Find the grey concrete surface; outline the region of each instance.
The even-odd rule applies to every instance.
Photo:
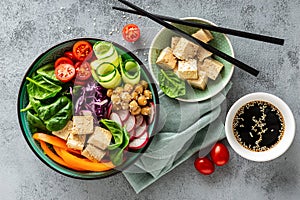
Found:
[[[85,181],[68,178],[53,171],[36,158],[23,138],[18,122],[16,109],[18,90],[23,76],[30,65],[38,55],[53,45],[66,40],[79,37],[97,37],[113,40],[128,47],[132,50],[149,47],[151,41],[160,26],[146,19],[111,10],[112,5],[121,5],[115,0],[67,0],[63,1],[21,0],[1,0],[0,5],[0,66],[1,70],[0,83],[0,98],[1,102],[0,113],[0,200],[30,199],[166,199],[299,199],[300,195],[300,139],[299,135],[300,101],[299,57],[300,45],[300,0],[191,0],[187,1],[173,0],[131,0],[135,3],[152,12],[179,17],[195,16],[205,18],[223,26],[285,38],[285,46],[279,46],[248,40],[230,36],[237,58],[260,70],[260,75],[256,78],[236,69],[232,78],[234,84],[228,96],[228,106],[232,105],[240,97],[248,93],[259,91],[269,92],[282,98],[290,107],[294,113],[297,125],[295,140],[290,148],[284,155],[277,159],[266,163],[257,163],[246,160],[239,156],[230,149],[231,157],[228,165],[218,168],[212,176],[202,176],[193,167],[194,156],[139,194],[135,193],[122,174],[102,180]],[[142,31],[142,38],[138,44],[129,44],[124,42],[119,31],[128,22],[133,22],[139,25]],[[138,53],[139,58],[146,63],[147,53]]]

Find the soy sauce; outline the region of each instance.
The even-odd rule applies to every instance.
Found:
[[[259,152],[268,150],[276,145],[281,139],[283,135],[285,127],[284,123],[284,119],[279,109],[272,104],[268,102],[264,101],[252,101],[242,106],[237,112],[234,118],[233,123],[233,130],[235,137],[240,144],[244,147],[252,151]]]

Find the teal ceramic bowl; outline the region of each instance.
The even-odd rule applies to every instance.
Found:
[[[31,77],[34,72],[43,65],[48,63],[53,62],[58,58],[63,55],[64,52],[72,49],[73,44],[77,41],[82,40],[86,40],[93,44],[98,41],[101,41],[101,39],[91,38],[78,38],[61,43],[56,45],[45,52],[38,57],[29,68],[26,73],[22,81],[19,92],[18,99],[17,108],[20,127],[22,131],[24,137],[27,143],[36,156],[44,163],[49,167],[54,170],[62,174],[73,178],[84,179],[97,179],[104,178],[117,173],[124,170],[135,162],[142,154],[147,148],[151,142],[154,135],[156,124],[158,120],[158,110],[159,100],[156,86],[152,77],[142,62],[131,52],[125,48],[113,42],[112,42],[116,48],[119,54],[126,53],[139,63],[141,67],[141,78],[147,81],[150,89],[153,95],[153,102],[155,106],[156,110],[153,122],[148,126],[149,140],[146,146],[141,149],[137,151],[131,152],[126,152],[126,160],[119,166],[114,169],[108,171],[102,172],[85,172],[72,170],[58,164],[45,155],[38,142],[35,141],[32,137],[33,133],[31,132],[28,124],[26,112],[21,112],[21,110],[27,106],[28,102],[28,96],[26,88],[27,82],[26,77]]]
[[[199,89],[194,89],[190,87],[186,83],[186,95],[176,99],[188,102],[194,102],[206,100],[212,97],[217,94],[227,85],[231,78],[234,70],[234,66],[232,64],[217,56],[212,57],[225,65],[221,72],[219,76],[216,80],[208,80],[207,88],[203,91]],[[171,30],[164,28],[162,28],[157,34],[154,38],[150,47],[149,54],[148,62],[149,62],[150,71],[156,82],[159,86],[158,77],[160,66],[156,65],[156,61],[162,49],[163,49],[171,45],[171,38],[174,36],[179,36]],[[230,41],[226,35],[221,33],[211,32],[214,38],[209,44],[219,50],[233,57],[234,57],[234,52]],[[189,34],[195,33],[200,28],[191,27],[183,25],[173,24],[173,25]],[[215,24],[207,20],[199,18],[193,17],[186,18],[181,19],[188,21],[208,24],[216,26]]]

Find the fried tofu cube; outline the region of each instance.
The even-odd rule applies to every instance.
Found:
[[[180,78],[183,79],[187,80],[188,79],[196,79],[198,78],[197,65],[197,60],[195,59],[189,59],[191,60],[183,61],[179,61],[178,64],[178,68],[177,72]]]
[[[173,52],[171,48],[170,47],[166,47],[166,48],[162,50],[156,62],[156,64],[157,64],[164,69],[174,69],[177,63],[177,59],[176,58],[173,54]]]
[[[87,158],[92,161],[96,161],[100,162],[103,157],[105,156],[106,152],[101,150],[96,147],[92,145],[88,144],[84,150],[83,150],[81,154]]]
[[[173,53],[178,59],[183,60],[188,60],[194,58],[197,54],[199,46],[195,44],[184,38],[180,38],[180,39],[176,45],[173,51]]]
[[[211,51],[208,51],[202,47],[200,46],[199,45],[198,54],[197,52],[197,57],[199,62],[203,62],[205,58],[209,58],[208,57],[212,56],[213,53],[209,52]]]
[[[204,29],[200,29],[195,33],[191,35],[196,38],[198,38],[196,39],[203,41],[201,42],[207,43],[212,40],[214,39],[214,38],[210,31]]]
[[[75,130],[79,135],[86,134],[91,134],[93,131],[94,127],[93,120],[93,116],[74,116],[73,119],[73,130]]]
[[[192,87],[197,88],[203,90],[205,90],[208,80],[208,76],[207,76],[206,72],[202,71],[198,71],[198,79],[194,80],[187,80],[187,81]]]
[[[108,146],[110,143],[112,136],[111,132],[103,128],[99,127],[95,127],[95,131],[94,132],[90,137],[87,142],[89,144],[91,144],[103,150],[105,150]]]
[[[69,121],[68,122],[64,128],[58,131],[53,131],[52,134],[62,139],[67,140],[68,136],[72,133],[73,123],[71,120]]]
[[[174,51],[175,46],[176,46],[180,39],[180,37],[175,36],[171,38],[171,49],[173,49]]]
[[[203,63],[199,65],[199,70],[204,71],[206,72],[208,77],[213,80],[217,80],[216,79],[223,68],[225,66],[222,63],[214,59],[210,58],[206,58],[203,62]]]
[[[66,144],[69,148],[79,150],[83,150],[86,138],[86,135],[80,135],[76,133],[75,132],[74,130],[69,136],[67,140],[67,143]]]

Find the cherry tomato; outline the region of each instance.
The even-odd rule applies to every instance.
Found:
[[[140,37],[140,30],[138,26],[134,24],[128,24],[125,26],[124,27],[122,31],[122,34],[124,39],[129,42],[133,42],[137,41]]]
[[[197,158],[194,163],[194,165],[197,170],[198,171],[202,174],[205,175],[209,175],[213,173],[215,169],[213,162],[208,158],[207,157],[203,157],[201,158]]]
[[[210,155],[213,162],[218,166],[222,166],[226,164],[228,162],[229,158],[229,152],[226,146],[220,142],[217,142],[214,146],[210,152]]]
[[[76,60],[77,59],[78,61],[82,61],[90,59],[92,57],[92,53],[93,51],[92,47],[90,43],[86,41],[78,41],[73,45],[73,49],[72,52]]]
[[[55,68],[61,64],[68,64],[73,65],[73,61],[67,57],[62,57],[58,58],[55,62],[54,66]]]
[[[79,81],[84,81],[90,78],[91,76],[91,68],[89,63],[87,62],[78,62],[75,64],[76,74],[76,79],[81,80]]]
[[[74,66],[70,64],[62,64],[58,65],[55,69],[55,74],[57,79],[63,82],[68,82],[74,78],[75,76],[75,72],[76,74]]]
[[[66,51],[65,53],[64,51],[64,56],[70,59],[74,62],[76,61],[76,59],[72,51]]]

